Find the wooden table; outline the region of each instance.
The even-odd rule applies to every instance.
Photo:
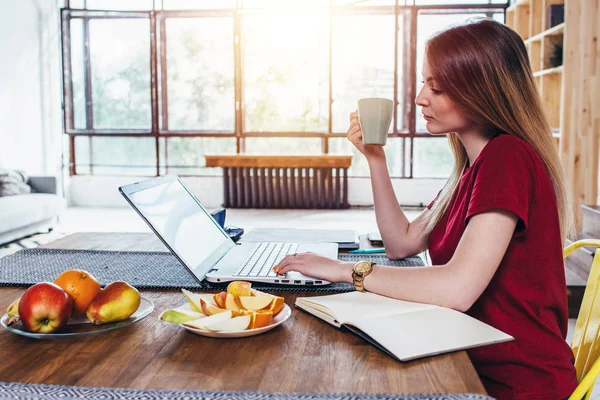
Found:
[[[141,322],[116,331],[68,340],[33,340],[1,330],[0,338],[3,359],[0,365],[0,381],[108,387],[285,392],[310,392],[401,393],[486,393],[465,351],[461,351],[405,363],[398,362],[350,333],[336,329],[319,319],[296,309],[292,309],[292,317],[282,326],[261,335],[239,339],[213,339],[195,335],[177,326],[159,321],[157,317],[162,311],[182,304],[186,301],[177,290],[143,290],[142,295],[155,303],[155,311]],[[163,245],[151,234],[133,234],[82,233],[69,236],[44,246],[52,248],[126,250],[164,250]],[[1,287],[0,292],[0,306],[5,307],[24,292],[24,288]],[[285,296],[287,304],[292,307],[297,296],[310,296],[311,293],[287,293],[278,293]]]

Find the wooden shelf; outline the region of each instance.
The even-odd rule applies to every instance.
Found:
[[[508,7],[506,11],[509,12],[516,10],[517,7],[521,7],[529,5],[529,0],[518,0],[516,3]]]
[[[600,139],[600,132],[593,123],[600,118],[600,109],[597,105],[600,98],[590,88],[600,81],[600,72],[595,66],[595,58],[590,49],[595,49],[598,41],[598,29],[600,18],[598,0],[520,0],[506,9],[506,24],[519,34],[526,46],[535,82],[552,130],[552,139],[557,148],[574,201],[574,211],[577,227],[581,230],[581,214],[580,205],[585,203],[594,204],[600,201],[600,174],[598,152],[598,143]],[[565,8],[563,23],[548,29],[549,6],[563,4]],[[563,66],[553,67],[551,63],[557,63],[556,57],[560,55],[557,46],[562,45]],[[572,27],[576,34],[565,34],[567,26]]]
[[[562,23],[558,25],[544,31],[526,40],[525,41],[526,44],[536,41],[542,40],[545,37],[562,35],[564,32],[564,23]]]
[[[562,65],[560,66],[543,70],[535,72],[533,74],[534,77],[539,77],[545,75],[551,74],[555,74],[562,73],[564,69],[564,66]]]

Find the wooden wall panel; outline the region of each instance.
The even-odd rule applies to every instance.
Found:
[[[598,197],[598,162],[600,147],[600,114],[598,96],[600,76],[599,47],[598,38],[600,31],[600,8],[598,0],[567,0],[565,13],[564,46],[564,84],[560,148],[560,155],[573,196],[577,228],[581,230],[582,204],[596,204]]]

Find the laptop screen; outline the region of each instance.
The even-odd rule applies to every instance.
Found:
[[[179,180],[175,179],[161,184],[127,194],[128,198],[162,238],[192,272],[201,280],[210,269],[229,249],[235,245],[215,221],[184,187]]]

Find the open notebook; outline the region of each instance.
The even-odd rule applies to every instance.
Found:
[[[513,337],[467,315],[452,309],[431,305],[397,300],[371,293],[349,292],[349,293],[312,297],[298,297],[295,306],[339,328],[343,326],[398,360],[403,361],[485,345],[513,340]]]

